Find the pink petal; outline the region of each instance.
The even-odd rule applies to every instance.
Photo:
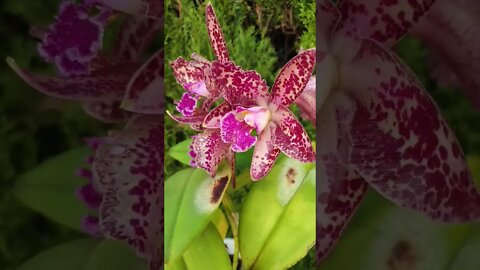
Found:
[[[218,167],[220,163],[226,156],[229,151],[229,146],[222,141],[219,130],[215,129],[216,130],[207,130],[192,137],[193,141],[191,147],[192,152],[191,155],[196,166],[205,170],[213,177],[215,176]]]
[[[134,16],[130,16],[123,23],[117,35],[114,47],[114,55],[118,56],[124,61],[139,61],[144,51],[154,38],[160,31],[162,26],[162,22],[158,20],[142,17]]]
[[[99,221],[98,217],[89,215],[85,216],[84,216],[81,222],[82,224],[83,231],[94,237],[100,237],[101,235],[100,227],[99,225]]]
[[[417,0],[401,1],[395,0],[391,1],[379,0],[342,0],[339,5],[339,9],[342,13],[343,23],[342,33],[348,36],[355,37],[371,38],[381,43],[392,45],[408,32],[422,17],[436,0]]]
[[[277,125],[274,135],[274,140],[275,146],[281,150],[287,156],[303,162],[314,162],[316,159],[315,154],[311,142],[302,125],[289,110],[281,106],[274,114],[273,119]]]
[[[71,2],[63,2],[60,6],[59,14],[56,18],[56,22],[42,35],[42,41],[38,47],[40,55],[48,62],[55,63],[61,74],[66,76],[75,75],[85,75],[90,73],[90,66],[89,62],[95,57],[97,53],[102,47],[103,33],[106,21],[102,19],[106,11],[101,11],[102,14],[95,17],[89,15],[90,10],[88,6],[80,4],[75,4]]]
[[[275,130],[275,125],[270,124],[263,131],[263,132],[258,135],[258,139],[254,149],[250,171],[250,173],[252,180],[257,181],[261,179],[268,174],[279,155],[280,151],[275,145],[272,138]]]
[[[87,206],[92,209],[97,209],[100,207],[102,200],[102,195],[95,189],[93,184],[92,183],[88,183],[83,186],[79,187],[76,191],[76,195],[79,200],[81,201]]]
[[[265,82],[259,74],[255,71],[244,71],[241,67],[237,66],[231,62],[227,62],[223,63],[215,60],[212,64],[211,73],[209,77],[212,81],[216,89],[221,89],[225,100],[233,106],[236,105],[241,105],[245,107],[256,105],[261,102],[265,103],[268,98],[268,88]]]
[[[108,99],[111,100],[121,98],[125,91],[126,86],[131,76],[136,69],[137,65],[124,64],[124,65],[112,67],[99,71],[91,76],[86,76],[67,78],[41,75],[29,72],[30,71],[20,69],[10,57],[7,61],[11,68],[27,83],[32,87],[41,92],[50,96],[64,99],[82,101],[96,101]]]
[[[145,114],[162,114],[164,110],[163,98],[164,99],[163,79],[164,75],[164,61],[163,49],[154,54],[142,67],[140,67],[132,77],[126,88],[126,93],[122,103],[122,108],[133,112]]]
[[[316,76],[312,76],[308,82],[307,85],[302,93],[294,102],[300,109],[301,113],[301,117],[315,124],[316,122]]]
[[[398,60],[387,53],[382,47],[371,41],[365,40],[360,52],[351,64],[342,66],[341,74],[349,74],[349,79],[341,82],[340,88],[345,90],[351,98],[350,110],[343,112],[349,115],[339,120],[340,133],[344,135],[338,147],[347,149],[348,162],[372,187],[397,204],[424,212],[434,219],[448,222],[474,220],[480,218],[480,196],[475,188],[462,151],[453,133],[449,128],[429,95],[421,88],[411,73]]]
[[[231,144],[231,149],[235,152],[245,152],[255,144],[258,139],[254,136],[250,135],[252,128],[242,121],[238,121],[235,116],[235,112],[229,112],[221,119],[220,126],[220,133],[222,140],[226,143]]]
[[[176,108],[183,116],[188,117],[193,116],[194,113],[197,106],[197,101],[198,99],[194,96],[193,96],[188,93],[183,93],[182,97],[178,103],[177,102]]]
[[[103,199],[99,213],[101,230],[104,236],[123,241],[136,249],[139,254],[147,257],[156,256],[155,252],[162,242],[163,234],[162,230],[163,226],[162,206],[163,202],[163,165],[164,135],[163,117],[139,117],[132,122],[122,131],[112,132],[108,139],[97,149],[93,166],[94,180],[102,193]]]
[[[326,257],[340,236],[367,191],[368,185],[354,170],[348,169],[341,165],[334,154],[322,155],[319,162],[320,179],[317,183],[317,243],[316,247],[317,251],[317,265],[322,259]]]
[[[316,20],[317,38],[317,47],[316,47],[318,51],[328,51],[328,44],[332,36],[335,31],[341,17],[340,13],[336,6],[329,0],[317,0]]]
[[[115,100],[113,101],[97,101],[84,103],[83,108],[86,113],[92,117],[106,123],[121,123],[126,121],[132,117],[132,113],[120,109],[120,101]]]
[[[311,49],[302,52],[293,58],[283,67],[278,75],[272,88],[272,100],[271,102],[277,105],[282,105],[287,107],[301,94],[312,75],[313,70],[315,66],[316,53],[315,49]]]
[[[228,102],[223,102],[223,103],[213,109],[205,118],[203,125],[206,128],[219,128],[220,126],[220,122],[224,115],[233,110]]]
[[[213,8],[209,2],[206,8],[206,20],[207,28],[210,40],[210,43],[214,53],[218,61],[223,62],[229,61],[228,49],[222,32]]]
[[[439,0],[431,9],[421,23],[414,28],[413,34],[424,42],[428,47],[430,56],[433,57],[434,62],[432,66],[432,75],[440,83],[462,88],[469,99],[478,108],[480,108],[480,71],[480,30],[478,26],[480,23],[480,9],[477,1],[467,0],[459,2],[457,1]]]

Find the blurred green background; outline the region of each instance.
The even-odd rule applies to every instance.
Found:
[[[31,210],[16,199],[12,192],[16,178],[51,157],[82,144],[82,138],[103,135],[112,127],[98,122],[86,116],[78,104],[46,97],[23,83],[2,60],[0,67],[0,269],[13,270],[24,261],[44,249],[69,240],[80,238],[82,234],[62,226]],[[294,1],[281,0],[235,1],[212,1],[226,37],[232,59],[241,66],[259,71],[271,86],[279,68],[302,48],[309,48],[315,45],[313,2],[304,0]],[[400,55],[414,71],[437,102],[445,118],[457,135],[464,150],[471,158],[472,169],[479,170],[480,161],[474,157],[480,153],[480,115],[458,89],[448,89],[440,87],[429,77],[426,64],[425,49],[413,38],[406,38],[396,48]],[[52,67],[42,62],[36,52],[36,41],[28,35],[31,25],[48,25],[55,15],[59,1],[49,0],[2,0],[0,4],[0,58],[13,57],[21,66],[45,73],[52,72]],[[322,269],[339,269],[339,263],[344,262],[343,269],[350,269],[346,262],[353,263],[377,255],[375,248],[388,250],[388,246],[374,246],[370,249],[363,248],[383,226],[381,222],[390,222],[387,213],[400,216],[399,221],[409,219],[412,214],[402,212],[377,196],[371,193],[334,252]],[[204,23],[204,1],[166,0],[165,64],[179,56],[187,57],[193,52],[200,53],[208,59],[213,59]],[[441,227],[422,221],[417,224],[428,224],[415,231],[421,235],[423,230],[435,230],[433,236],[425,240],[426,245],[446,243],[430,240],[445,236],[452,247],[446,248],[445,252],[422,254],[426,256],[445,257],[451,265],[454,260],[451,254],[462,254],[456,249],[475,237],[476,227],[460,226]],[[192,132],[166,118],[166,152],[172,146],[188,138]],[[170,69],[166,66],[165,83],[167,109],[174,111],[173,100],[177,100],[183,91],[174,81]],[[184,166],[166,156],[166,177]],[[311,269],[313,264],[313,253],[297,265],[295,269]],[[359,253],[362,258],[344,260],[345,256],[362,248],[367,253]],[[310,135],[314,134],[313,126],[305,122]]]

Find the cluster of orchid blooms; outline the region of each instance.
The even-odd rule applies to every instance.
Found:
[[[413,28],[415,34],[427,42],[441,59],[450,59],[438,68],[457,70],[456,81],[466,83],[469,95],[479,97],[478,80],[468,68],[479,69],[480,49],[470,36],[462,36],[460,15],[469,14],[471,21],[478,21],[479,9],[468,10],[473,1],[464,0],[454,14],[448,17],[443,9],[455,4],[446,0],[438,0],[426,18],[422,18],[436,1],[432,0],[397,1],[375,0],[342,0],[336,5],[328,0],[318,0],[317,5],[317,48],[302,51],[282,68],[270,92],[265,82],[257,72],[244,70],[230,60],[225,40],[211,5],[206,7],[206,22],[211,45],[216,59],[211,62],[194,53],[190,62],[180,57],[171,63],[176,80],[186,91],[176,105],[181,116],[170,115],[173,119],[198,131],[191,144],[192,166],[205,169],[213,178],[221,161],[227,160],[234,170],[234,154],[254,147],[250,172],[252,180],[259,180],[267,175],[281,151],[287,156],[305,162],[317,162],[320,177],[317,183],[317,255],[318,263],[330,251],[370,186],[398,205],[424,212],[435,220],[450,222],[477,220],[480,216],[480,196],[476,190],[459,144],[429,95],[424,91],[413,73],[400,61],[391,48],[400,38]],[[88,114],[104,122],[126,124],[122,131],[113,131],[106,137],[89,139],[88,143],[95,151],[88,161],[92,168],[79,172],[90,182],[78,190],[78,195],[94,211],[85,220],[85,228],[94,235],[120,239],[135,247],[140,254],[150,259],[152,269],[160,269],[163,261],[163,50],[159,50],[143,64],[141,58],[150,42],[162,27],[163,1],[133,0],[86,0],[82,3],[63,2],[56,20],[49,28],[35,27],[31,33],[41,40],[38,50],[45,61],[56,65],[59,76],[44,76],[20,69],[12,60],[7,60],[17,74],[33,87],[47,95],[81,102]],[[446,52],[466,43],[427,31],[427,26],[450,24],[449,33],[469,42],[468,52],[462,59],[451,56]],[[317,125],[317,154],[302,125],[288,108],[294,102],[300,107],[303,117]],[[104,30],[115,20],[123,20],[113,51],[107,53],[101,51]],[[316,63],[316,77],[311,77]]]

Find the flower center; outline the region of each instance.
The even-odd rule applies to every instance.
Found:
[[[185,89],[190,92],[204,97],[209,97],[210,94],[206,86],[205,81],[199,81],[194,83],[193,83],[186,85],[185,84]]]
[[[240,107],[237,108],[237,117],[241,119],[249,126],[256,129],[258,135],[266,127],[269,122],[271,118],[271,114],[270,110],[264,107],[258,106],[254,106],[256,107],[251,107],[247,109]]]

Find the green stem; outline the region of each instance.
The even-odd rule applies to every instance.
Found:
[[[238,251],[239,247],[238,234],[238,221],[234,211],[233,210],[233,204],[230,197],[226,191],[223,197],[222,203],[226,212],[228,221],[229,221],[233,236],[234,240],[234,244],[233,263],[232,268],[233,270],[237,270],[238,264],[238,256],[239,252]]]

